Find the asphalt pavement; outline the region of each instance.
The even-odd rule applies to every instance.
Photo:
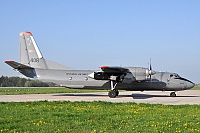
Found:
[[[130,91],[120,92],[119,96],[115,98],[109,98],[107,92],[103,92],[85,93],[71,93],[51,94],[34,94],[14,95],[0,95],[0,102],[17,102],[38,101],[45,101],[43,100],[52,101],[91,101],[89,102],[96,101],[119,102],[129,102],[140,103],[157,104],[176,105],[191,104],[189,105],[195,104],[200,105],[200,90],[184,90],[186,91],[182,91],[176,92],[177,96],[175,97],[170,97],[169,94],[171,92],[150,91],[146,91],[142,92],[138,91]]]

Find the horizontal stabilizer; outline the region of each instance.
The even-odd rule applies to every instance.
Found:
[[[17,69],[34,69],[32,67],[19,63],[12,60],[8,60],[4,62],[6,63],[12,67],[12,68]]]

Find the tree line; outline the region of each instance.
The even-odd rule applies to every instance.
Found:
[[[54,87],[59,86],[54,83],[50,82],[42,82],[38,80],[33,80],[17,77],[13,77],[1,76],[0,79],[0,87]]]

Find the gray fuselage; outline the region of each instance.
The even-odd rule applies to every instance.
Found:
[[[43,69],[35,69],[35,72],[37,76],[36,78],[40,80],[57,83],[59,85],[71,88],[94,89],[110,89],[110,81],[108,80],[97,80],[93,79],[88,76],[90,74],[95,71],[87,70],[63,70]],[[152,74],[152,79],[142,80],[139,81],[129,80],[133,77],[129,76],[131,75],[135,76],[134,72],[130,72],[130,74],[124,77],[123,81],[118,83],[118,84],[115,89],[122,90],[129,90],[136,91],[140,90],[141,91],[148,90],[152,90],[173,91],[177,91],[189,89],[193,87],[194,87],[194,83],[190,81],[179,76],[178,74],[165,72],[156,72],[153,76]]]

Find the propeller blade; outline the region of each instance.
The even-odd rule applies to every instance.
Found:
[[[152,79],[151,78],[151,74],[150,77],[150,82]]]
[[[151,61],[150,59],[150,72],[152,70]]]
[[[150,61],[150,68],[149,72],[150,78],[150,82],[152,80],[151,76],[152,74],[152,69],[151,62],[151,58]]]
[[[150,57],[149,71],[149,76],[151,81],[152,79],[152,74],[153,76],[156,72],[152,70],[151,59]]]

